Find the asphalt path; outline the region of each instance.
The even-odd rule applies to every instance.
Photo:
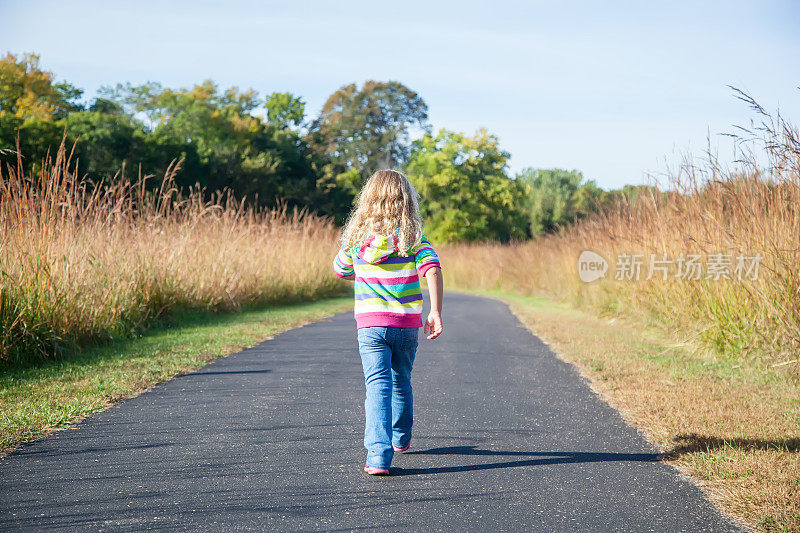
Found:
[[[222,531],[266,530],[317,531],[377,529],[425,531],[738,531],[738,527],[720,514],[693,484],[658,459],[658,452],[594,393],[573,367],[561,361],[499,301],[448,292],[445,298],[445,333],[433,342],[422,337],[412,379],[415,397],[414,435],[410,452],[396,455],[388,478],[363,474],[363,381],[352,313],[345,313],[288,332],[146,391],[74,426],[26,445],[18,452],[0,460],[0,530],[140,531],[147,529]]]

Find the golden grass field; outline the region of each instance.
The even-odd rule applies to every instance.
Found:
[[[499,290],[526,295],[542,295],[601,313],[621,313],[659,322],[706,347],[743,360],[759,356],[798,373],[800,346],[800,137],[796,128],[781,119],[763,115],[760,144],[755,144],[735,170],[724,169],[712,159],[704,164],[685,163],[670,179],[669,189],[629,201],[624,199],[602,213],[569,226],[557,234],[518,244],[452,245],[446,247],[448,283],[459,288]],[[583,250],[595,251],[611,263],[606,277],[588,284],[578,278],[577,259]],[[640,280],[616,279],[615,265],[622,254],[638,254],[642,263]],[[678,272],[679,258],[689,259],[691,254],[700,256],[697,262],[705,269],[698,280],[681,279]],[[657,261],[667,258],[667,280],[657,268],[651,280],[646,280],[651,258]],[[715,280],[711,268],[724,271],[728,279]],[[757,263],[757,279],[751,280],[755,271],[746,272]],[[739,257],[744,268],[737,273]]]
[[[261,304],[276,304],[340,294],[343,286],[330,274],[330,261],[336,250],[337,229],[327,220],[295,210],[280,209],[259,211],[244,207],[228,195],[218,193],[209,201],[197,189],[184,193],[174,188],[174,168],[148,192],[148,179],[118,180],[109,186],[92,184],[80,178],[63,144],[52,159],[46,161],[32,176],[24,176],[20,166],[0,171],[0,364],[51,358],[84,342],[131,335],[156,318],[177,309],[230,310]]]

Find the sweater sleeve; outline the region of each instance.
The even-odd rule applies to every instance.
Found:
[[[344,249],[340,249],[334,259],[333,264],[334,273],[339,277],[344,277],[354,273],[352,256]]]
[[[424,277],[425,273],[431,268],[436,267],[441,268],[439,258],[424,233],[421,238],[421,241],[417,248],[415,255],[415,265],[421,277]]]

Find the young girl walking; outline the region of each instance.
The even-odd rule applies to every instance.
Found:
[[[423,326],[420,277],[426,278],[429,290],[431,309],[424,323],[424,332],[429,340],[437,338],[443,331],[441,315],[443,295],[441,267],[438,257],[422,231],[417,192],[402,173],[383,169],[373,174],[365,184],[342,233],[341,247],[334,260],[334,271],[337,276],[355,281],[355,316],[359,348],[366,386],[365,412],[366,416],[364,444],[367,454],[364,471],[371,475],[388,475],[394,452],[405,452],[410,446],[413,417],[413,402],[410,378],[418,344],[418,328]]]

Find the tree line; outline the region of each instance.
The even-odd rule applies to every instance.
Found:
[[[624,193],[620,191],[605,191],[576,171],[528,168],[511,177],[508,170],[509,153],[501,148],[497,137],[482,129],[471,135],[443,129],[433,132],[428,121],[428,108],[421,96],[401,83],[373,81],[342,86],[327,99],[318,117],[307,117],[305,100],[288,92],[273,92],[262,97],[255,90],[222,89],[209,79],[190,88],[169,88],[153,82],[137,85],[128,83],[102,87],[95,98],[86,101],[82,90],[43,69],[37,54],[7,54],[0,64],[0,164],[17,164],[16,146],[29,173],[65,139],[73,145],[80,172],[92,180],[125,179],[136,174],[162,175],[175,159],[182,161],[176,184],[204,188],[208,193],[229,188],[236,196],[260,206],[286,205],[303,207],[343,223],[365,178],[378,168],[398,168],[406,173],[420,192],[428,235],[439,242],[525,239],[555,230],[608,205]]]

